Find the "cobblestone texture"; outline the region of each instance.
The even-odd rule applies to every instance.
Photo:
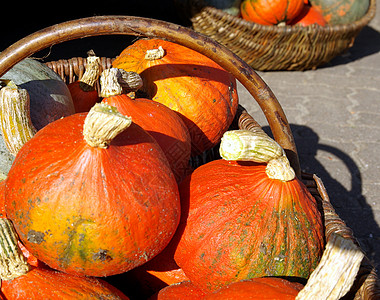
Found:
[[[299,154],[302,169],[308,172],[316,173],[324,182],[332,202],[338,214],[354,232],[362,247],[370,258],[379,267],[380,259],[380,104],[380,14],[378,6],[376,18],[361,32],[352,48],[346,53],[319,69],[301,72],[258,72],[273,91],[283,107],[294,134]],[[264,127],[267,123],[257,105],[241,84],[238,89],[241,103],[257,120]]]

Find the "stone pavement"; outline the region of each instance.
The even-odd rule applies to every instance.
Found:
[[[293,131],[300,158],[301,168],[305,171],[317,174],[322,180],[337,212],[350,228],[371,260],[379,267],[380,263],[380,121],[380,11],[378,6],[376,16],[370,24],[362,30],[352,48],[346,53],[336,58],[327,65],[316,70],[297,72],[258,72],[275,94],[283,108]],[[264,127],[267,123],[258,106],[242,85],[238,89],[241,103],[255,118]]]

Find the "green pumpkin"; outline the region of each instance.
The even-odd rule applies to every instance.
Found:
[[[57,74],[44,64],[32,59],[24,59],[0,78],[10,80],[20,88],[27,90],[30,98],[30,116],[33,126],[38,130],[45,126],[49,123],[62,117],[70,115],[74,113],[74,108],[71,95],[66,85]],[[0,180],[6,176],[14,160],[14,156],[9,151],[4,142],[2,128],[0,128]]]
[[[321,12],[325,19],[330,25],[345,24],[349,24],[354,22],[362,18],[367,12],[370,4],[370,0],[309,0],[310,4],[317,10]]]

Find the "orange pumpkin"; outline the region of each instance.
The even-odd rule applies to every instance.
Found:
[[[114,300],[121,299],[127,300],[130,299],[117,289],[104,281],[94,278],[77,276],[68,274],[51,269],[43,264],[37,259],[18,241],[11,222],[7,219],[0,219],[0,236],[1,266],[0,271],[1,279],[1,295],[6,299],[18,300],[31,299],[90,299],[112,299]]]
[[[116,59],[113,63],[114,67],[136,72],[140,74],[144,82],[143,89],[151,99],[161,103],[178,112],[189,129],[192,142],[192,154],[199,154],[217,144],[223,134],[228,128],[232,122],[238,106],[238,98],[235,78],[207,57],[183,46],[158,39],[141,39],[125,49]]]
[[[212,292],[233,282],[262,276],[292,276],[308,278],[319,262],[324,245],[322,220],[315,200],[301,181],[296,178],[280,146],[276,149],[259,139],[259,146],[236,152],[240,154],[259,157],[261,161],[268,156],[272,157],[267,164],[240,160],[237,156],[233,161],[221,160],[212,161],[198,168],[180,184],[182,214],[179,228],[180,238],[174,257],[177,263],[196,286],[207,292]],[[221,148],[222,158],[228,154],[229,143],[225,138],[227,134],[231,133],[230,141],[236,141],[235,132],[227,132],[222,139]],[[260,151],[265,148],[269,149],[262,156]]]
[[[189,281],[186,281],[179,283],[168,286],[162,289],[156,294],[149,298],[149,300],[199,300],[204,299],[205,293],[196,287]]]
[[[85,72],[80,80],[73,82],[68,85],[68,88],[71,94],[75,110],[76,113],[81,112],[88,112],[94,104],[98,102],[99,100],[98,92],[95,89],[95,84],[100,74],[100,59],[94,53],[89,51],[89,56],[87,59],[87,63]]]
[[[327,23],[321,13],[313,7],[309,5],[305,5],[302,11],[289,25],[297,25],[308,26],[313,24],[317,24],[321,26],[325,26]]]
[[[244,0],[241,4],[241,14],[243,19],[254,22],[259,24],[266,25],[288,24],[301,13],[304,5],[304,0]]]
[[[213,293],[205,295],[204,300],[218,300],[222,299],[245,300],[271,300],[275,299],[280,300],[294,300],[299,292],[303,287],[303,285],[298,283],[288,281],[280,278],[272,277],[265,277],[261,278],[257,278],[233,283],[225,287],[224,287]]]
[[[146,262],[165,248],[174,234],[179,221],[180,207],[177,183],[164,154],[157,143],[147,132],[107,104],[97,104],[87,113],[77,114],[56,121],[43,128],[19,151],[6,181],[5,193],[6,199],[5,203],[7,216],[12,220],[21,240],[34,255],[52,268],[79,275],[106,276],[125,272]]]
[[[133,99],[125,94],[119,94],[115,88],[118,83],[116,78],[119,69],[114,69],[105,70],[102,75],[101,80],[102,85],[101,90],[101,95],[105,98],[101,101],[117,108],[120,113],[132,117],[134,123],[140,126],[153,136],[163,150],[166,156],[178,183],[180,182],[186,173],[189,167],[189,162],[191,151],[191,139],[187,127],[177,113],[160,103],[144,98],[137,98]],[[114,77],[114,79],[110,78],[105,77]]]

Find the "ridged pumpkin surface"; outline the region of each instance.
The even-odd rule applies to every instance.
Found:
[[[107,149],[95,148],[88,145],[83,137],[83,124],[87,113],[82,113],[58,120],[41,129],[19,152],[9,174],[6,184],[6,214],[12,221],[21,240],[35,256],[53,268],[71,273],[95,276],[105,276],[121,273],[142,264],[160,252],[168,243],[175,231],[179,220],[180,208],[178,190],[176,182],[166,158],[156,141],[145,131],[134,123],[114,139]]]
[[[170,285],[160,290],[156,295],[152,296],[149,300],[199,300],[204,299],[205,293],[196,287],[189,281],[183,281],[185,282]]]
[[[190,135],[186,126],[180,117],[173,111],[161,104],[151,100],[142,98],[132,99],[125,94],[110,97],[103,99],[103,102],[115,107],[123,114],[132,117],[133,121],[151,134],[156,140],[163,150],[168,160],[174,174],[178,183],[182,180],[188,168],[191,151],[191,140]]]
[[[104,281],[95,278],[85,277],[81,277],[45,268],[32,268],[28,273],[12,280],[2,280],[1,292],[5,299],[19,300],[32,299],[47,299],[51,300],[62,299],[70,300],[77,299],[122,300],[130,299],[118,290]]]
[[[310,4],[318,11],[323,15],[328,24],[349,24],[358,20],[364,16],[368,10],[370,4],[370,0],[310,0]]]
[[[288,23],[292,21],[302,11],[304,4],[304,0],[244,0],[241,4],[241,14],[243,19],[264,25],[274,25],[282,23]]]
[[[236,81],[234,77],[208,58],[188,48],[170,42],[157,39],[141,39],[125,49],[116,59],[113,63],[113,67],[119,68],[139,73],[144,82],[143,87],[150,98],[165,105],[179,113],[187,126],[191,136],[193,154],[199,154],[217,144],[223,134],[231,124],[236,112],[238,104],[238,97],[236,89]],[[146,50],[158,49],[161,45],[166,54],[161,58],[153,60],[145,60]]]
[[[317,209],[315,200],[309,193],[304,185],[296,179],[286,182],[268,178],[263,164],[228,162],[220,159],[202,166],[197,169],[180,184],[180,192],[183,211],[180,226],[177,232],[183,232],[174,257],[177,263],[194,284],[205,291],[213,291],[230,283],[250,278],[268,276],[293,276],[307,278],[318,263],[323,249],[323,227],[320,214]]]
[[[256,278],[249,280],[242,281],[234,283],[222,288],[214,293],[206,295],[203,299],[208,300],[226,299],[241,300],[294,300],[299,292],[303,287],[301,284],[287,281],[281,278],[269,277],[264,277],[262,278]]]

